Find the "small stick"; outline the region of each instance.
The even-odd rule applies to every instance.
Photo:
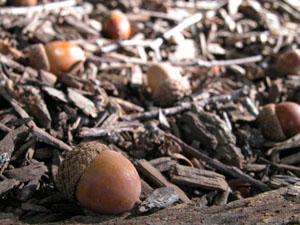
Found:
[[[300,134],[298,134],[282,142],[278,143],[273,147],[271,148],[267,151],[267,155],[270,155],[276,152],[288,149],[295,148],[299,147],[300,145]]]
[[[217,60],[209,61],[203,60],[181,61],[169,62],[174,66],[178,67],[191,66],[200,66],[204,67],[223,66],[239,65],[242,64],[253,63],[258,62],[262,60],[262,56],[260,55],[255,55],[257,56],[253,56],[235,59],[221,60]],[[110,55],[110,57],[100,57],[92,55],[89,55],[87,58],[92,61],[107,62],[122,62],[141,65],[147,65],[149,66],[157,62],[146,61],[148,62],[146,62],[141,60],[137,58],[132,59],[130,58],[125,59],[125,58],[116,57],[116,55]],[[118,48],[118,46],[147,46],[149,45],[153,50],[157,50],[159,48],[155,45],[147,43],[149,42],[144,42],[140,40],[137,44],[136,42],[132,40],[131,42],[123,41],[117,42],[120,44],[119,45],[115,43],[110,45],[105,46],[101,49],[107,52],[104,53],[107,53]],[[159,45],[160,43],[156,44]]]
[[[0,8],[0,15],[23,15],[32,14],[36,12],[47,11],[55,10],[60,9],[67,8],[71,7],[76,6],[78,1],[74,0],[65,0],[67,1],[62,1],[44,4],[43,5],[39,5],[27,7],[8,7]]]
[[[121,40],[110,44],[105,46],[101,47],[100,51],[104,53],[107,53],[115,50],[121,47],[130,46],[135,46],[150,47],[152,42],[153,41],[141,40],[136,40],[132,39],[134,40]]]
[[[189,109],[192,105],[193,104],[203,107],[208,104],[216,102],[227,102],[248,94],[249,92],[249,87],[245,87],[232,92],[231,94],[218,96],[193,102],[185,102],[178,106],[167,108],[161,109],[162,113],[167,116],[174,115],[180,113]],[[159,112],[159,109],[155,109],[150,111],[139,113],[130,114],[124,117],[123,120],[127,121],[131,121],[139,119],[152,119],[158,116]]]
[[[205,67],[222,66],[227,66],[243,64],[258,62],[262,60],[262,56],[260,55],[255,55],[257,56],[252,56],[248,57],[235,59],[223,60],[215,60],[209,61],[201,60],[191,61],[177,62],[173,62],[172,65],[181,67],[184,66],[201,66]]]
[[[188,1],[190,2],[182,1],[174,1],[171,3],[168,4],[172,7],[181,8],[188,8],[202,10],[212,10],[216,11],[220,8],[224,6],[229,1],[223,0],[214,1],[210,0],[209,1],[205,0],[207,1]]]
[[[188,27],[200,21],[202,18],[203,17],[201,13],[197,13],[192,16],[185,19],[177,25],[165,33],[164,33],[163,37],[168,40],[173,35],[182,31]]]
[[[267,186],[267,185],[260,181],[253,178],[248,175],[243,173],[241,170],[236,167],[226,165],[219,161],[215,159],[213,159],[194,148],[188,145],[173,135],[172,134],[164,133],[165,137],[173,140],[179,144],[185,152],[191,155],[204,161],[209,165],[218,170],[224,173],[244,181],[244,182],[249,183],[263,191],[267,191],[271,189]]]

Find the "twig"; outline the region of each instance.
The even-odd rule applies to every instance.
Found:
[[[8,57],[0,53],[0,62],[14,69],[16,69],[20,71],[24,71],[25,69],[25,67],[12,59],[11,59]]]
[[[243,88],[235,91],[231,93],[231,94],[218,96],[193,102],[185,102],[178,106],[162,109],[161,110],[164,115],[168,116],[177,114],[187,110],[193,105],[191,104],[195,104],[202,107],[208,104],[215,102],[227,102],[235,99],[239,97],[247,95],[249,92],[249,86],[248,88],[247,86]],[[159,112],[159,109],[149,111],[140,113],[130,114],[124,117],[123,120],[127,121],[131,121],[139,119],[152,119],[158,116]]]
[[[208,61],[197,59],[199,60],[187,61],[181,61],[169,62],[174,66],[178,67],[191,66],[200,66],[204,67],[223,66],[227,66],[243,64],[258,62],[262,60],[262,56],[260,55],[255,55],[257,56],[252,56],[243,58],[224,60],[218,60]],[[100,57],[92,55],[89,55],[87,58],[88,60],[98,62],[121,62],[133,64],[144,65],[150,65],[156,63],[156,62],[147,61],[145,62],[138,58],[119,57],[115,54],[113,55],[108,56],[110,57]],[[123,41],[119,42],[120,45],[116,44],[117,43],[109,45],[105,46],[104,45],[104,50],[107,53],[113,50],[119,46],[145,46],[149,44],[150,43],[141,43],[144,41],[138,41],[140,42],[136,43],[132,40],[131,42]],[[150,44],[153,51],[156,51],[157,48]]]
[[[138,46],[147,47],[151,47],[151,45],[152,41],[142,40],[122,40],[115,42],[105,46],[101,47],[100,51],[104,53],[107,53],[115,50],[121,47],[132,46]]]
[[[185,19],[180,23],[165,33],[164,33],[163,37],[166,39],[168,39],[173,35],[182,31],[188,27],[198,22],[202,19],[202,15],[201,13],[197,13],[192,16]]]
[[[181,18],[176,17],[176,15],[171,15],[167,13],[154,11],[144,10],[146,9],[140,9],[139,12],[141,15],[146,16],[159,18],[167,20],[175,21],[179,21]]]
[[[52,136],[45,131],[35,125],[34,127],[33,125],[33,132],[36,137],[40,140],[41,140],[45,143],[60,149],[67,151],[71,151],[72,149],[73,148],[62,141]]]
[[[267,191],[271,189],[267,186],[267,185],[260,181],[253,178],[248,175],[243,173],[241,170],[236,167],[230,166],[228,166],[219,161],[215,159],[213,159],[194,148],[188,145],[173,135],[171,134],[164,133],[165,137],[173,140],[179,144],[182,148],[187,153],[206,162],[207,164],[220,171],[224,173],[249,183],[263,191]]]
[[[298,134],[282,142],[278,143],[273,147],[271,148],[267,151],[267,155],[270,155],[276,152],[288,149],[295,148],[299,147],[300,145],[300,134]]]
[[[216,10],[224,6],[227,2],[226,0],[222,0],[214,1],[210,0],[208,1],[193,1],[189,2],[183,1],[177,1],[173,2],[170,4],[172,7],[183,8],[188,8],[204,10],[213,10],[218,11]]]
[[[62,1],[44,4],[43,5],[39,5],[27,7],[8,7],[0,8],[0,15],[25,15],[35,13],[35,12],[48,11],[66,8],[72,7],[76,5],[77,5],[78,1],[74,0],[65,0],[67,1]]]
[[[98,127],[91,128],[85,127],[83,127],[80,129],[79,136],[84,138],[85,137],[99,137],[108,135],[112,135],[114,133],[120,133],[126,131],[134,131],[143,125],[141,123],[137,123],[133,122],[131,123],[125,124],[124,123],[122,127],[122,123],[116,124],[115,124],[111,127],[106,128]]]
[[[171,63],[175,66],[183,67],[184,66],[196,66],[196,65],[205,67],[222,66],[226,66],[243,64],[257,62],[261,61],[263,57],[260,55],[255,55],[257,56],[252,56],[248,57],[235,59],[223,60],[215,60],[211,61],[199,60],[192,61],[176,62]]]

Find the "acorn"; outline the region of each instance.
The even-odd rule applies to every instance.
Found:
[[[295,135],[300,133],[300,105],[296,103],[292,102],[283,102],[276,105],[274,104],[269,104],[263,107],[257,119],[260,126],[264,135],[268,138],[275,141],[282,141]]]
[[[154,103],[159,106],[164,107],[170,106],[180,99],[187,95],[191,94],[191,88],[189,82],[184,78],[181,75],[174,67],[167,63],[158,63],[149,67],[147,71],[147,79],[148,87],[151,89]]]
[[[181,77],[180,73],[173,67],[168,63],[158,63],[150,66],[147,71],[147,80],[148,86],[151,90],[153,94],[157,89],[165,80],[170,79],[176,79]]]
[[[191,88],[189,83],[186,79],[182,78],[176,78],[174,79],[169,79],[165,80],[153,94],[153,99],[154,103],[158,106],[165,107],[171,106],[176,102],[186,96],[190,95],[191,93]]]
[[[13,0],[8,2],[11,2],[12,5],[17,6],[33,6],[37,4],[37,0]]]
[[[278,57],[275,64],[275,68],[277,72],[288,75],[300,75],[300,49],[295,49],[288,52],[282,54],[278,56]]]
[[[117,214],[125,212],[133,208],[138,201],[141,193],[141,181],[138,173],[132,163],[125,157],[121,154],[111,150],[105,145],[95,141],[81,143],[75,147],[72,151],[68,152],[65,158],[59,167],[57,175],[57,185],[59,190],[69,199],[75,199],[85,208],[97,213],[106,214]]]
[[[29,60],[32,66],[38,70],[42,69],[50,72],[57,75],[69,71],[72,66],[75,68],[72,68],[72,72],[75,73],[80,69],[85,58],[85,52],[76,44],[71,42],[65,41],[54,41],[45,45],[39,44],[31,46],[29,54]]]
[[[111,39],[117,40],[120,39],[127,39],[130,37],[131,33],[131,24],[126,15],[120,11],[118,10],[113,10],[109,15],[104,18],[103,25],[103,31],[104,35]]]

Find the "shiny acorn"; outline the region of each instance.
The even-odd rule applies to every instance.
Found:
[[[120,39],[126,39],[130,38],[131,32],[131,24],[126,15],[122,12],[118,10],[113,10],[108,16],[104,18],[103,25],[103,32],[105,36],[111,39],[117,40]]]
[[[85,208],[97,213],[106,214],[117,214],[125,212],[133,208],[138,201],[141,193],[141,181],[137,171],[131,162],[121,154],[111,150],[105,145],[95,141],[81,143],[71,151],[67,153],[66,157],[59,167],[57,175],[57,182],[58,188],[64,195],[70,199],[75,199]]]
[[[257,119],[260,126],[264,135],[268,138],[275,141],[282,141],[299,133],[300,133],[300,105],[296,103],[292,102],[283,102],[276,105],[274,104],[269,104],[263,107]]]
[[[300,75],[300,49],[295,49],[288,52],[282,54],[278,56],[278,57],[275,64],[275,68],[277,72],[288,75]]]
[[[29,60],[32,66],[37,69],[42,69],[50,72],[57,75],[60,73],[65,73],[73,66],[77,63],[77,64],[72,70],[73,73],[76,73],[80,69],[85,58],[85,52],[76,44],[71,42],[65,41],[55,41],[45,44],[47,45],[38,44],[31,46],[29,54]]]

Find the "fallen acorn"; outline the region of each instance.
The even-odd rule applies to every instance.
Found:
[[[182,98],[191,94],[191,89],[189,84],[188,81],[183,78],[178,78],[180,79],[169,79],[165,80],[153,94],[153,99],[154,103],[158,106],[165,107],[172,106],[174,103]]]
[[[72,150],[73,151],[68,152],[64,160],[59,167],[57,175],[57,180],[58,188],[68,199],[76,199],[84,207],[96,213],[109,214],[116,214],[125,212],[133,208],[136,203],[139,199],[141,192],[141,181],[137,171],[131,162],[121,154],[111,150],[105,145],[95,141],[81,143]]]
[[[182,77],[180,73],[168,63],[159,63],[153,65],[148,68],[147,75],[147,81],[148,85],[152,92],[153,98],[154,103],[158,106],[165,107],[173,105],[177,101],[182,98],[190,94],[191,94],[191,88],[189,83],[186,79]]]
[[[82,63],[85,58],[85,52],[76,44],[71,42],[65,41],[55,41],[45,44],[47,45],[38,44],[31,46],[29,53],[29,60],[31,65],[35,68],[39,70],[43,69],[44,70],[49,71],[57,76],[60,72],[61,73],[67,72],[73,66],[72,72],[74,73],[78,71],[81,67]],[[75,64],[78,63],[78,65]]]
[[[290,75],[300,75],[300,49],[295,49],[284,53],[280,54],[277,59],[275,65],[276,71],[283,74]]]
[[[299,133],[300,133],[300,105],[296,103],[292,102],[283,102],[276,105],[272,103],[264,106],[259,115],[257,119],[260,126],[264,135],[268,138],[275,141],[282,141]]]
[[[118,10],[113,10],[108,16],[104,18],[103,23],[103,29],[104,35],[105,35],[109,38],[114,40],[123,39],[127,39],[130,37],[131,33],[131,24],[126,15],[122,12]]]

